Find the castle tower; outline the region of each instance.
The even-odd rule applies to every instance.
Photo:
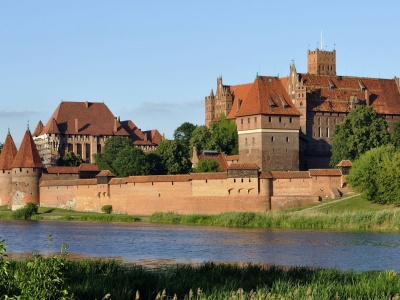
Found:
[[[39,181],[44,167],[35,144],[28,128],[24,136],[19,149],[11,166],[12,186],[10,200],[10,206],[12,210],[15,210],[22,207],[29,202],[39,204],[40,200],[39,193]]]
[[[296,108],[301,114],[300,119],[300,129],[305,135],[307,132],[307,102],[306,100],[307,92],[302,79],[301,78],[301,74],[298,74],[295,67],[294,62],[290,66],[290,72],[289,77],[287,83],[286,90]]]
[[[315,51],[308,50],[307,58],[308,62],[308,73],[318,75],[325,75],[336,76],[336,50],[330,51],[322,50],[317,48]]]
[[[217,78],[217,87],[215,95],[212,90],[210,95],[205,98],[206,113],[205,124],[208,128],[212,120],[221,118],[221,114],[228,115],[232,107],[233,103],[233,96],[230,90],[230,86],[224,86],[222,82],[222,76]]]
[[[209,96],[205,97],[205,117],[206,115],[205,121],[205,125],[208,127],[214,117],[215,98],[213,91],[212,89],[211,92]]]
[[[17,153],[17,149],[14,142],[10,132],[8,132],[6,139],[4,143],[2,151],[0,155],[0,205],[9,205],[9,198],[11,191],[12,184],[11,167],[13,161]]]

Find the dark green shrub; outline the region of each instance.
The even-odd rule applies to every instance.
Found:
[[[33,215],[38,213],[38,205],[30,202],[28,202],[24,207],[17,210],[13,213],[13,218],[16,219],[22,219],[26,220],[31,218],[32,216]]]
[[[101,209],[102,212],[105,213],[110,214],[112,211],[113,210],[112,205],[103,205]]]

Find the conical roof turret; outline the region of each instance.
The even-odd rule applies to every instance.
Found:
[[[38,136],[40,135],[43,130],[44,126],[42,122],[40,121],[39,121],[34,132],[33,131],[33,136],[37,137]]]
[[[10,168],[45,168],[42,162],[39,154],[29,129],[25,133],[19,149],[13,162]]]
[[[2,151],[0,155],[0,170],[10,170],[15,157],[17,153],[17,149],[10,133],[10,131],[7,135],[5,142],[4,142]]]

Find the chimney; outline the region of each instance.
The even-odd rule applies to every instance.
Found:
[[[144,133],[144,141],[147,141],[147,133]]]
[[[117,132],[118,131],[117,120],[115,117],[114,122],[114,132]]]
[[[77,117],[75,120],[75,131],[78,132],[79,132],[78,121]]]
[[[365,93],[366,105],[369,106],[370,106],[370,95],[368,89],[365,89]]]
[[[85,103],[85,107],[88,108],[89,106],[89,104],[87,100]]]

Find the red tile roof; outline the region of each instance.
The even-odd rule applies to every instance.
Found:
[[[75,166],[49,166],[47,169],[47,173],[52,174],[78,174],[79,168]]]
[[[301,115],[294,106],[282,83],[278,78],[266,76],[258,76],[252,84],[249,84],[237,86],[231,86],[230,89],[234,96],[233,107],[226,118],[230,119],[242,116],[261,114],[276,115]]]
[[[219,164],[221,170],[226,170],[228,166],[226,159],[226,157],[224,153],[211,153],[206,151],[202,151],[199,156],[198,154],[199,160],[206,159],[211,159],[215,161]]]
[[[44,126],[42,122],[40,120],[37,125],[35,130],[32,135],[35,136],[39,136],[42,131]]]
[[[182,182],[189,181],[190,179],[190,175],[185,174],[183,175],[159,175],[139,176],[131,176],[127,178],[127,182],[131,183],[138,182]]]
[[[338,164],[335,166],[342,167],[351,167],[352,165],[351,161],[349,160],[343,160]]]
[[[133,141],[135,144],[135,141],[142,141],[146,138],[145,137],[142,131],[136,126],[134,122],[130,120],[125,120],[127,121],[122,121],[120,122],[123,128],[128,132],[130,137]]]
[[[100,173],[95,176],[97,177],[115,177],[115,176],[111,171],[107,170],[102,170],[99,172]]]
[[[79,171],[99,171],[99,169],[97,165],[96,164],[88,163],[82,163],[79,167]]]
[[[306,178],[310,178],[310,175],[308,171],[272,171],[271,174],[274,179],[295,179]]]
[[[310,169],[309,172],[311,176],[340,176],[342,175],[339,169]]]
[[[260,177],[260,179],[270,179],[274,177],[272,175],[271,172],[261,172]]]
[[[0,155],[0,170],[10,170],[11,168],[12,163],[17,153],[17,149],[10,133],[8,133],[5,142],[4,142],[2,151]]]
[[[301,74],[301,78],[306,86],[309,108],[315,111],[340,112],[350,112],[350,99],[355,96],[360,103],[366,104],[367,101],[366,96],[368,96],[370,104],[379,114],[400,114],[400,93],[395,79],[384,79],[357,77],[343,76],[314,75],[309,74]]]
[[[159,131],[155,129],[147,131],[143,131],[143,135],[144,133],[147,137],[147,140],[149,140],[154,144],[158,145],[164,139],[163,135],[161,135]]]
[[[260,168],[255,164],[241,164],[235,163],[228,166],[227,170],[259,170]]]
[[[13,162],[10,168],[45,168],[42,162],[35,144],[32,138],[31,134],[29,130],[27,130],[24,136],[19,149]]]
[[[75,134],[101,136],[102,135],[112,135],[129,136],[128,132],[126,131],[104,103],[94,102],[61,102],[39,135],[50,133]]]
[[[227,173],[225,172],[217,172],[213,173],[191,173],[190,175],[190,179],[193,180],[209,180],[226,179],[227,177]]]

